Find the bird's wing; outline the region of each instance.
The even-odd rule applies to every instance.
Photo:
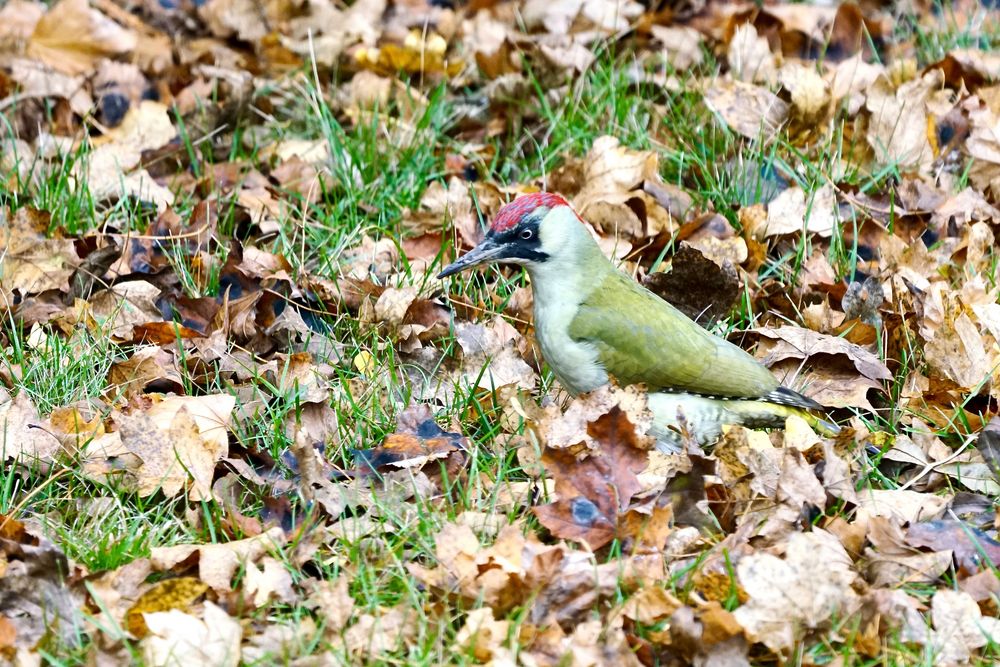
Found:
[[[708,332],[672,306],[622,274],[616,273],[605,278],[583,302],[568,329],[573,340],[589,342],[597,349],[599,360],[608,372],[623,384],[644,382],[652,389],[673,389],[723,397],[756,398],[765,396],[778,388],[779,384],[771,372],[740,348]]]

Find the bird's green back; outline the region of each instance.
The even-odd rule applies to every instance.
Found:
[[[671,305],[618,271],[607,273],[582,303],[569,328],[570,338],[594,345],[607,372],[623,384],[644,382],[652,389],[672,389],[726,397],[755,398],[764,396],[778,387],[778,382],[771,372],[740,348],[708,332]]]

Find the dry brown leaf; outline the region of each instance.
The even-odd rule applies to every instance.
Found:
[[[11,79],[19,84],[22,90],[21,94],[27,100],[39,98],[64,98],[74,113],[83,114],[89,113],[94,107],[94,101],[86,88],[84,75],[73,76],[59,72],[39,61],[19,58],[10,63]],[[38,156],[57,153],[62,149],[68,149],[69,143],[53,138],[48,141],[38,141],[35,146]],[[22,154],[22,161],[29,154]]]
[[[763,37],[759,36],[755,27],[750,23],[745,23],[737,27],[729,44],[727,54],[727,60],[732,75],[738,82],[751,83],[757,82],[769,84],[775,81],[777,74],[775,60],[767,40]]]
[[[945,510],[950,498],[907,490],[862,489],[858,491],[858,500],[859,516],[893,518],[902,524],[937,519]]]
[[[983,340],[976,326],[967,314],[962,313],[952,320],[950,312],[944,322],[935,332],[924,348],[925,357],[929,365],[943,376],[955,382],[959,387],[968,390],[981,386],[995,373],[1000,360],[996,353],[988,353]]]
[[[135,471],[139,496],[144,497],[162,490],[165,496],[172,497],[185,488],[192,478],[191,495],[198,500],[210,498],[212,475],[220,453],[211,451],[200,436],[196,424],[185,410],[178,412],[166,428],[162,428],[147,415],[141,414],[122,416],[117,420],[123,443],[127,450],[140,458],[143,464]]]
[[[140,496],[148,496],[161,489],[168,498],[190,485],[189,497],[193,500],[206,500],[212,497],[211,487],[216,463],[228,455],[228,427],[236,399],[228,394],[198,397],[170,397],[153,405],[148,411],[116,417],[124,447],[140,458],[143,463],[135,472]]]
[[[706,327],[729,315],[740,295],[740,282],[734,263],[727,260],[720,265],[705,256],[702,251],[690,245],[685,240],[671,259],[669,273],[649,273],[643,281],[645,287],[670,303],[690,318]]]
[[[417,611],[406,605],[381,611],[378,615],[366,613],[359,616],[357,620],[344,634],[344,643],[348,652],[357,656],[363,655],[368,658],[404,648],[417,638]]]
[[[267,35],[270,30],[266,9],[274,5],[257,3],[249,0],[210,0],[197,6],[198,15],[205,21],[206,25],[216,37],[226,38],[236,35],[240,40],[252,42],[258,41]]]
[[[162,320],[162,316],[156,301],[162,290],[146,281],[130,281],[117,284],[108,289],[97,292],[90,299],[91,313],[102,327],[115,339],[119,341],[131,340],[134,326]]]
[[[0,210],[0,306],[10,308],[13,304],[8,295],[15,290],[25,295],[51,290],[69,291],[69,278],[79,262],[72,240],[64,238],[58,231],[50,237],[47,233],[50,220],[49,214],[29,207],[22,207],[12,215],[6,210]]]
[[[373,45],[379,35],[379,21],[387,9],[387,0],[360,0],[345,8],[337,3],[327,1],[311,2],[308,6],[308,12],[290,21],[290,35],[281,35],[282,44],[302,57],[314,58],[318,66],[333,67],[343,52],[349,47],[358,43]]]
[[[8,515],[0,514],[0,573],[0,598],[5,602],[1,617],[6,622],[2,629],[8,642],[4,655],[11,655],[16,647],[19,660],[24,659],[26,664],[39,664],[38,645],[44,640],[51,639],[72,647],[85,632],[84,603],[81,592],[66,586],[65,579],[71,567],[70,562],[59,548],[40,535],[35,529]]]
[[[472,611],[467,614],[464,624],[455,637],[454,645],[456,650],[464,654],[472,654],[478,661],[487,662],[503,652],[503,646],[507,641],[511,621],[505,620],[496,620],[492,608],[484,607]]]
[[[857,577],[851,559],[837,539],[825,531],[815,529],[808,533],[795,533],[789,536],[784,559],[765,553],[757,553],[742,558],[736,566],[740,584],[749,596],[749,601],[734,611],[734,615],[752,639],[763,643],[778,653],[792,649],[804,631],[821,629],[835,619],[842,619],[856,610],[859,598],[852,588]]]
[[[671,64],[676,71],[683,71],[700,64],[704,57],[701,47],[704,40],[703,35],[692,27],[677,25],[666,26],[655,24],[650,27],[650,32],[653,38],[663,46],[667,62]]]
[[[316,609],[323,621],[324,632],[329,636],[337,636],[346,627],[354,612],[355,603],[348,590],[350,582],[348,576],[340,576],[335,581],[325,580],[311,580],[312,592],[306,601],[307,605]]]
[[[130,109],[117,127],[107,132],[103,138],[93,141],[96,147],[90,152],[86,161],[74,165],[74,172],[78,181],[78,187],[85,186],[97,200],[101,200],[132,196],[155,203],[158,211],[162,212],[175,201],[173,193],[156,182],[145,168],[135,169],[140,162],[143,151],[158,149],[170,142],[177,134],[169,115],[169,108],[161,103],[145,100],[141,104]]]
[[[231,590],[232,578],[240,567],[247,563],[256,562],[266,554],[277,549],[287,541],[284,531],[278,526],[269,529],[259,536],[226,543],[214,544],[192,544],[153,548],[150,555],[150,561],[154,570],[160,571],[172,569],[188,560],[192,554],[197,553],[198,577],[215,591],[223,593]]]
[[[0,8],[0,52],[17,53],[23,50],[32,34],[38,22],[45,13],[45,6],[38,2],[30,0],[10,0],[4,7]]]
[[[581,443],[591,450],[599,449],[599,444],[588,434],[588,425],[616,407],[624,411],[640,438],[640,445],[647,449],[653,440],[646,435],[652,426],[653,416],[647,405],[645,392],[632,385],[622,388],[609,384],[580,397],[574,399],[563,413],[546,412],[539,415],[535,427],[539,434],[542,442],[549,448],[567,448]]]
[[[585,543],[592,549],[598,549],[617,536],[624,522],[624,515],[633,497],[642,488],[636,475],[645,469],[648,463],[648,451],[639,448],[641,442],[625,412],[615,405],[610,411],[587,424],[587,434],[599,448],[581,461],[568,449],[547,449],[540,460],[556,482],[557,502],[533,508],[540,522],[555,536]]]
[[[964,102],[963,107],[967,108],[971,124],[970,135],[966,142],[966,149],[973,160],[969,175],[970,179],[977,189],[992,194],[994,198],[1000,191],[1000,139],[997,135],[997,129],[1000,125],[1000,115],[988,106],[975,104],[977,97]]]
[[[154,383],[161,389],[166,385],[177,391],[183,391],[183,381],[173,354],[158,345],[147,345],[136,348],[129,359],[111,364],[106,381],[109,391],[117,392],[126,397],[144,393]]]
[[[244,585],[246,594],[252,597],[253,603],[258,608],[263,607],[273,600],[288,604],[293,603],[297,598],[293,588],[292,576],[287,567],[281,561],[269,556],[265,556],[260,561],[260,567],[254,562],[245,563]]]
[[[586,32],[592,30],[608,33],[612,33],[627,29],[629,20],[639,16],[643,10],[641,5],[633,0],[528,0],[520,10],[525,24],[530,29],[542,26],[549,33],[561,35],[573,32]]]
[[[47,11],[36,24],[27,47],[27,56],[38,59],[61,72],[72,75],[90,73],[101,58],[133,50],[138,42],[138,36],[130,30],[119,25],[95,8],[86,0],[60,0]]]
[[[148,664],[163,667],[237,667],[240,663],[242,632],[239,622],[212,602],[205,602],[203,615],[199,617],[177,610],[144,613],[144,618],[150,633],[140,643],[144,661]]]
[[[932,93],[940,88],[943,78],[940,70],[931,70],[921,78],[907,83],[894,90],[886,78],[880,76],[869,89],[865,105],[870,115],[867,139],[876,156],[877,163],[919,168],[923,171],[929,168],[935,157],[928,136],[928,116],[927,103]]]
[[[888,380],[893,377],[885,364],[871,352],[842,338],[825,335],[803,328],[791,326],[783,326],[776,329],[757,329],[761,336],[779,342],[757,351],[764,364],[769,366],[785,359],[809,359],[817,355],[830,355],[843,357],[849,360],[861,376],[874,380]]]
[[[797,62],[790,62],[783,65],[778,74],[778,79],[783,88],[788,91],[791,99],[790,114],[794,122],[798,123],[800,128],[806,129],[824,121],[829,110],[831,99],[829,85],[812,66]]]
[[[457,381],[466,386],[472,386],[491,391],[510,385],[525,389],[534,389],[537,374],[523,359],[516,349],[516,343],[521,336],[501,318],[498,317],[486,325],[455,322],[455,336],[462,350],[462,361],[461,376]]]
[[[446,432],[437,425],[428,406],[418,404],[409,407],[399,416],[397,432],[389,435],[381,445],[370,449],[358,450],[355,456],[363,473],[396,469],[418,469],[433,460],[448,459],[449,469],[453,463],[464,462],[464,453],[471,451],[472,446],[468,439],[459,433]]]
[[[749,139],[763,138],[765,141],[775,135],[788,116],[788,104],[764,88],[739,81],[716,80],[710,83],[704,94],[705,105],[728,127],[739,134]]]
[[[126,629],[137,639],[145,638],[150,632],[143,616],[148,613],[178,610],[187,613],[195,602],[208,590],[208,586],[194,577],[179,577],[159,581],[137,599],[125,614]],[[147,561],[141,571],[149,572],[149,566]]]
[[[807,198],[805,192],[796,186],[788,188],[779,194],[767,207],[767,221],[762,231],[764,237],[792,234],[812,233],[825,238],[830,237],[838,223],[837,204],[833,186],[828,184],[815,191]]]
[[[43,422],[28,395],[23,391],[12,399],[5,389],[0,389],[0,435],[2,439],[2,459],[18,461],[23,465],[50,464],[60,449],[60,441],[56,436],[49,433],[42,426]]]
[[[586,158],[584,169],[584,185],[573,199],[574,207],[584,219],[596,224],[594,207],[608,201],[620,215],[635,214],[625,206],[623,197],[639,197],[642,193],[628,194],[641,187],[646,181],[659,182],[658,159],[655,152],[635,150],[622,146],[617,138],[603,135],[595,140]],[[625,220],[620,220],[604,229],[606,233],[614,233]]]
[[[967,664],[977,649],[989,643],[994,644],[1000,643],[1000,619],[984,616],[979,607],[970,595],[964,592],[943,589],[935,592],[931,605],[931,617],[934,627],[929,639],[929,647],[935,656],[935,665]]]

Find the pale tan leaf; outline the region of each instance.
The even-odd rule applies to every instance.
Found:
[[[205,602],[203,618],[199,618],[178,610],[146,613],[144,617],[150,633],[140,644],[145,663],[159,667],[235,667],[240,664],[242,630],[238,621],[212,602]]]
[[[218,592],[222,593],[231,591],[233,577],[242,565],[258,561],[264,555],[277,549],[287,541],[284,531],[280,527],[276,526],[257,536],[232,542],[216,544],[190,544],[165,547],[153,547],[149,560],[156,571],[169,570],[187,559],[194,553],[198,553],[198,561],[199,578]]]
[[[765,553],[752,554],[741,559],[737,566],[738,580],[749,596],[749,601],[734,611],[735,618],[746,630],[749,636],[776,651],[791,649],[804,631],[822,629],[834,619],[841,619],[855,610],[859,598],[852,588],[857,577],[851,559],[837,539],[825,531],[816,529],[808,533],[794,533],[789,536],[784,559]]]
[[[727,60],[732,74],[739,82],[750,83],[758,82],[765,83],[772,83],[776,77],[776,68],[774,56],[766,39],[758,35],[756,28],[749,22],[737,26],[730,42],[727,54]]]
[[[904,167],[928,168],[935,157],[928,138],[928,113],[926,104],[932,92],[940,88],[944,77],[940,69],[931,69],[921,78],[907,82],[894,91],[886,78],[879,78],[869,89],[866,104],[870,117],[867,139],[880,164],[892,164]]]
[[[764,237],[792,234],[812,233],[822,237],[830,237],[838,223],[836,198],[832,185],[827,184],[810,193],[809,198],[800,187],[793,186],[781,192],[768,206],[767,222],[763,233]]]
[[[132,31],[122,27],[94,8],[90,7],[87,0],[62,0],[53,5],[37,23],[29,41],[27,52],[28,56],[37,59],[62,72],[73,75],[86,73],[92,70],[100,58],[132,50],[138,44],[138,36]]]
[[[788,105],[774,94],[764,88],[739,81],[718,80],[711,83],[703,95],[706,106],[718,116],[722,122],[734,131],[750,140],[762,137],[766,140],[775,135],[788,116]]]

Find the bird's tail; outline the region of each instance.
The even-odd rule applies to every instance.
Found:
[[[783,386],[780,386],[766,395],[761,397],[761,400],[781,405],[800,408],[807,410],[822,411],[826,408],[816,401],[798,392]]]
[[[787,417],[794,415],[802,418],[815,430],[824,437],[833,437],[840,433],[840,427],[817,414],[814,410],[823,410],[823,406],[790,390],[784,390],[799,397],[808,402],[808,407],[794,404],[773,402],[772,395],[785,388],[781,388],[766,397],[766,400],[746,400],[726,401],[726,407],[730,412],[740,417],[740,424],[753,428],[780,427]]]
[[[783,427],[787,418],[793,415],[801,417],[816,431],[826,437],[832,437],[840,433],[840,428],[809,409],[797,406],[757,399],[722,399],[683,393],[653,392],[648,395],[648,405],[653,414],[654,433],[664,451],[676,451],[681,443],[679,433],[683,416],[683,428],[701,445],[710,444],[721,436],[723,424],[740,425],[755,429]]]

